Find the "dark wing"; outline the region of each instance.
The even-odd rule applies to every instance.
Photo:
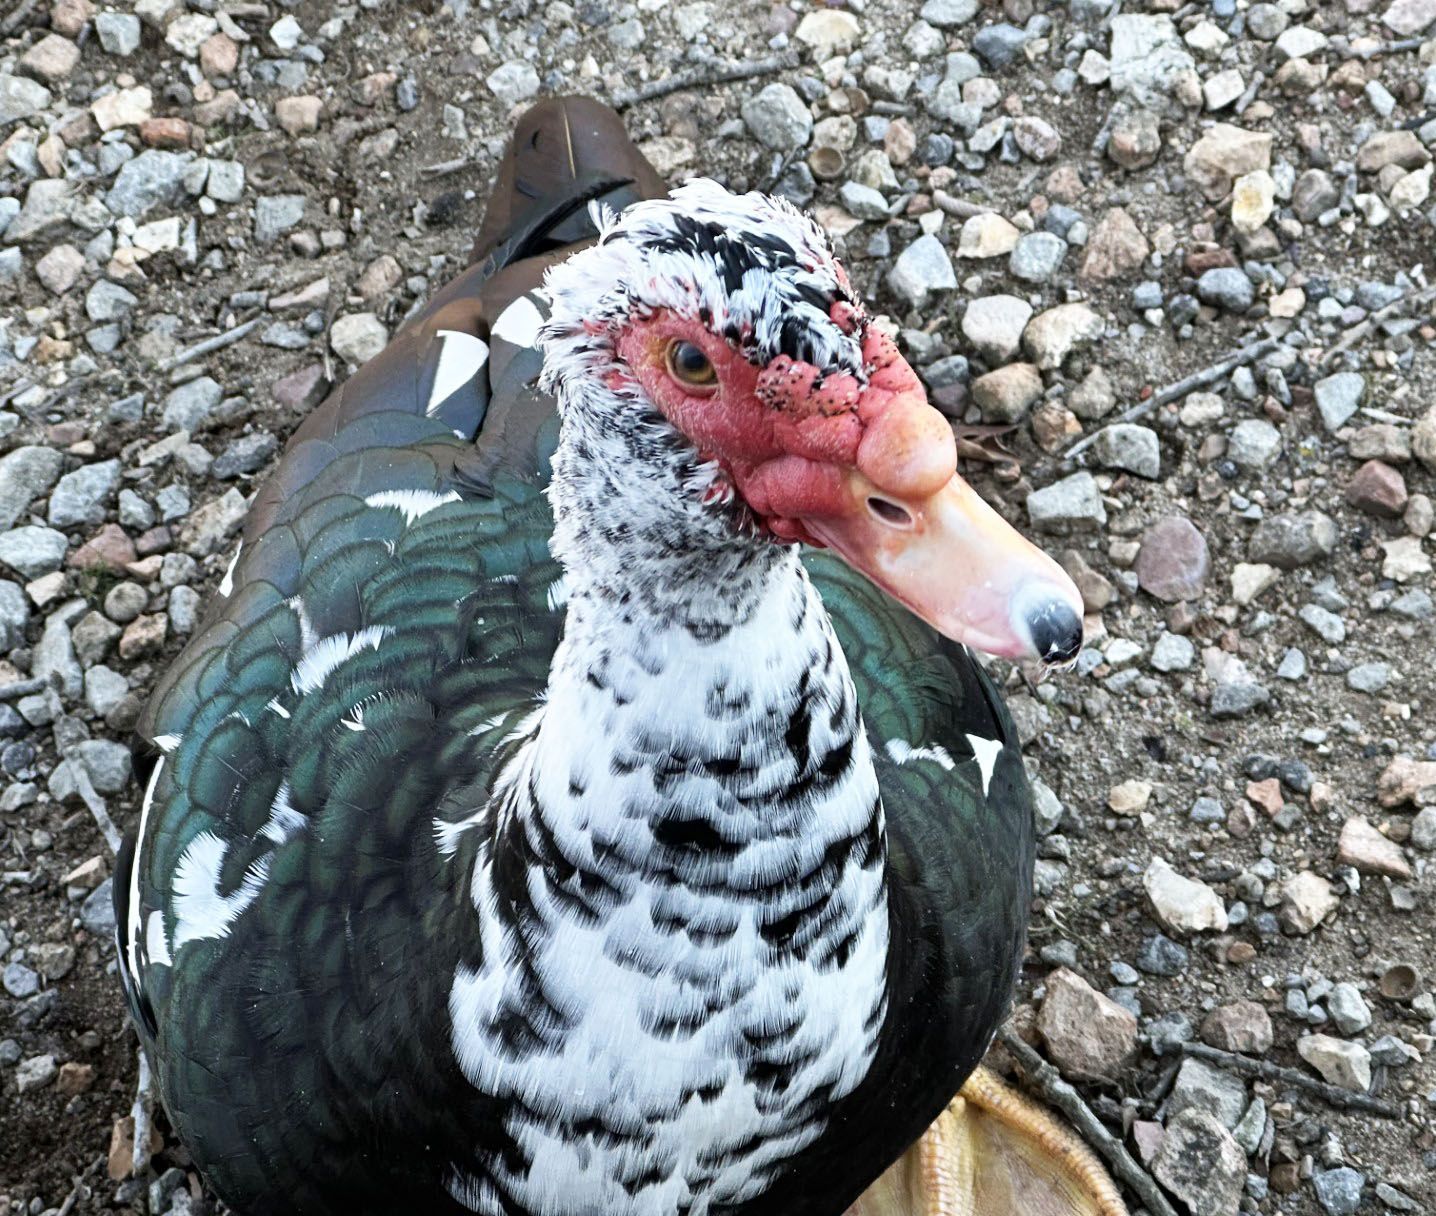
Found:
[[[662,186],[628,143],[616,116],[579,98],[540,105],[521,122],[480,247],[481,259],[305,420],[252,505],[234,562],[197,633],[161,679],[138,727],[137,762],[146,787],[142,813],[116,873],[117,928],[127,996],[177,1129],[221,1194],[248,1211],[451,1211],[439,1177],[421,1194],[414,1180],[424,1164],[506,1149],[496,1114],[460,1075],[447,1039],[447,985],[420,982],[476,963],[477,935],[455,929],[474,909],[464,882],[476,834],[463,829],[483,813],[494,773],[521,739],[523,721],[544,686],[563,617],[544,486],[558,426],[551,402],[534,390],[539,358],[530,345],[545,308],[537,289],[546,266],[594,234],[585,205],[596,196],[618,207]],[[592,166],[603,129],[613,145],[607,165]],[[576,149],[566,162],[552,154],[555,132]]]
[[[887,823],[890,915],[889,1008],[868,1079],[838,1104],[828,1129],[761,1200],[742,1209],[744,1215],[826,1216],[843,1210],[922,1133],[954,1096],[985,1051],[1005,1014],[1023,951],[1034,856],[1033,814],[1016,731],[1001,698],[965,648],[938,635],[855,572],[826,554],[806,557],[848,658],[876,763]]]

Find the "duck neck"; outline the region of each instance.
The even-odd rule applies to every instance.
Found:
[[[883,834],[877,783],[847,664],[828,615],[792,547],[765,546],[751,563],[715,570],[712,552],[691,561],[702,568],[684,576],[676,569],[649,583],[650,595],[628,598],[602,582],[582,581],[570,591],[565,633],[552,665],[546,708],[534,748],[533,814],[556,838],[612,865],[625,880],[670,883],[739,895],[792,913],[798,885],[836,887],[866,867],[880,877]],[[845,862],[815,876],[815,862],[832,849]]]

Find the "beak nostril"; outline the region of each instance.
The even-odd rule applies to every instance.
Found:
[[[914,525],[913,517],[907,509],[891,500],[874,495],[868,497],[867,504],[869,511],[875,519],[888,526],[901,529],[911,529]]]

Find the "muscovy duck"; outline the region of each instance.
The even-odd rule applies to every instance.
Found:
[[[199,630],[160,681],[139,728],[143,802],[115,880],[120,975],[172,1125],[218,1194],[241,1213],[834,1216],[844,1211],[944,1113],[1003,1018],[1023,948],[1034,834],[1020,751],[1003,701],[965,646],[1060,664],[1080,646],[1080,601],[1070,581],[957,477],[953,435],[888,337],[872,324],[820,229],[788,204],[698,181],[669,193],[606,107],[571,97],[542,103],[519,121],[467,270],[303,422],[252,504],[240,545]],[[913,1212],[969,1165],[932,1159],[952,1135],[942,1123],[862,1201],[864,1212]]]

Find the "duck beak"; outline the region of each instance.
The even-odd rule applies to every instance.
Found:
[[[909,367],[895,356],[872,382],[870,399],[858,405],[866,423],[853,465],[828,465],[829,489],[818,509],[798,514],[803,529],[947,637],[1001,657],[1057,664],[1074,660],[1082,642],[1082,602],[1076,587],[1057,563],[1021,536],[958,475],[955,439],[948,421],[928,404]]]
[[[924,497],[901,497],[879,487],[860,470],[846,474],[847,510],[801,521],[811,535],[937,630],[959,642],[1002,657],[1058,664],[1074,660],[1082,643],[1082,604],[1077,588],[1056,562],[1020,535],[956,473],[936,491]]]

